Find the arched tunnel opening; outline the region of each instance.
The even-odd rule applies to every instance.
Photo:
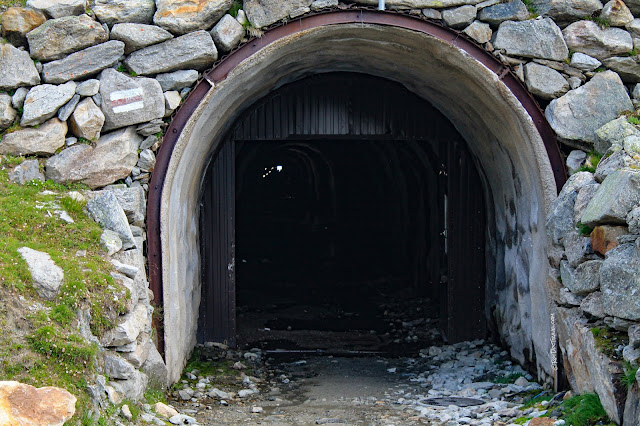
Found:
[[[302,352],[403,354],[443,340],[450,343],[486,337],[485,270],[486,220],[483,181],[465,140],[442,113],[399,83],[361,73],[321,73],[282,86],[248,108],[236,121],[221,147],[212,158],[204,178],[200,216],[202,272],[202,291],[197,340],[224,342],[239,347]]]

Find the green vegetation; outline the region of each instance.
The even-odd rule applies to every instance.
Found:
[[[519,377],[523,377],[523,374],[519,373],[514,373],[504,376],[499,376],[494,379],[493,380],[494,383],[501,384],[513,384]]]
[[[86,310],[91,314],[90,327],[93,334],[100,335],[114,326],[118,316],[123,313],[130,297],[127,289],[114,282],[110,274],[112,266],[105,258],[99,243],[102,229],[83,212],[85,203],[73,199],[66,194],[70,191],[86,189],[81,185],[63,185],[50,182],[33,182],[23,186],[8,182],[8,171],[26,159],[24,157],[0,156],[0,299],[4,302],[0,308],[0,326],[3,332],[0,338],[0,376],[5,380],[15,380],[36,386],[57,386],[68,390],[78,398],[77,413],[69,424],[92,424],[86,415],[92,406],[85,386],[95,381],[97,347],[78,335],[78,310]],[[39,297],[33,288],[26,262],[18,254],[17,249],[24,246],[47,253],[66,273],[59,295],[51,302]],[[73,219],[75,223],[65,223],[53,212],[63,208]]]
[[[523,2],[526,6],[530,14],[529,19],[534,19],[538,17],[539,15],[537,10],[534,5],[532,0],[523,0]]]
[[[523,425],[524,424],[530,420],[531,420],[531,417],[528,417],[525,416],[517,418],[512,422],[519,425]]]
[[[594,229],[590,227],[581,223],[582,222],[578,222],[576,226],[577,229],[580,234],[581,235],[586,237],[590,236],[593,230]]]
[[[242,9],[243,3],[242,5],[242,1],[238,0],[235,0],[228,13],[233,17],[236,18],[238,14],[238,11]]]
[[[584,18],[586,20],[590,20],[596,23],[603,29],[607,28],[611,25],[610,24],[608,20],[599,16],[598,12],[596,12],[592,15]]]
[[[611,424],[598,396],[594,394],[584,394],[572,397],[563,402],[559,407],[563,414],[560,418],[564,419],[567,425],[578,426],[589,426],[597,424]]]
[[[550,401],[553,397],[554,396],[546,392],[540,393],[536,391],[533,391],[536,393],[532,397],[523,404],[523,408],[528,408],[533,407],[543,402],[544,401]]]
[[[636,373],[638,372],[639,366],[636,362],[631,362],[625,361],[623,364],[624,373],[621,379],[622,383],[626,385],[629,390],[636,381]]]
[[[628,337],[627,334],[607,327],[594,327],[590,329],[595,340],[596,346],[600,351],[611,359],[621,361],[621,355],[616,350],[617,347],[621,345],[626,345]]]
[[[631,124],[636,125],[640,125],[640,120],[639,118],[634,116],[630,116],[629,118],[628,116],[628,122]]]
[[[591,173],[595,173],[597,167],[602,158],[602,154],[595,151],[589,152],[585,161],[585,164],[578,168],[575,172],[586,171]]]

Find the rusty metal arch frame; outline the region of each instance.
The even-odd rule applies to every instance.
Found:
[[[531,118],[544,144],[554,175],[557,191],[561,189],[567,178],[566,172],[555,133],[548,123],[542,110],[523,84],[508,67],[465,35],[435,22],[400,13],[359,9],[341,11],[334,11],[303,17],[266,31],[262,37],[251,40],[226,57],[210,70],[206,72],[174,117],[168,128],[159,151],[156,164],[149,187],[147,210],[148,255],[150,288],[153,293],[156,306],[163,306],[163,294],[160,223],[162,193],[167,170],[170,162],[173,150],[189,118],[205,96],[215,84],[226,79],[228,75],[237,65],[263,48],[282,38],[299,32],[324,26],[357,23],[397,27],[430,35],[448,44],[466,52],[499,77],[519,101]],[[154,324],[158,333],[158,344],[160,351],[164,352],[163,324],[156,318]]]

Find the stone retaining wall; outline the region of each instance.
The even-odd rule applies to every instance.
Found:
[[[124,374],[120,391],[131,398],[139,394],[148,350],[140,354],[121,356],[136,340],[143,349],[149,347],[150,308],[144,271],[145,195],[166,124],[205,70],[248,38],[260,35],[263,27],[325,9],[353,7],[334,0],[246,0],[239,11],[232,0],[97,0],[89,5],[86,0],[27,0],[27,8],[9,8],[2,16],[3,42],[0,47],[0,131],[5,131],[0,142],[0,154],[35,156],[44,165],[46,178],[59,182],[82,182],[97,192],[96,199],[112,192],[130,225],[118,235],[122,247],[111,253],[115,261],[138,267],[142,273],[129,277],[139,289],[139,305],[123,318],[121,328],[127,339],[102,336],[111,377]],[[640,18],[640,2],[613,0],[603,5],[600,1],[534,0],[526,4],[519,0],[386,0],[387,7],[404,9],[417,17],[434,20],[462,32],[511,67],[544,108],[547,119],[565,146],[575,148],[566,159],[569,170],[588,169],[595,157],[586,153],[594,150],[605,155],[595,170],[574,173],[549,211],[546,227],[549,238],[550,275],[546,284],[557,323],[560,348],[572,386],[579,391],[597,391],[612,419],[621,422],[627,401],[625,424],[637,424],[638,382],[628,392],[620,385],[621,359],[635,364],[640,354],[640,240],[640,130],[635,112],[640,98]],[[612,328],[626,336],[625,344],[607,357],[593,354],[600,343],[591,329]],[[11,175],[19,182],[38,174],[24,165]],[[355,4],[377,5],[377,0],[361,0]],[[154,368],[162,364],[153,350]]]

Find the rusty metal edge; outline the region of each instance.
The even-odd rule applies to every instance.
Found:
[[[261,37],[252,40],[219,62],[216,67],[208,71],[190,94],[170,123],[158,154],[156,164],[149,187],[147,210],[148,255],[150,288],[154,295],[154,304],[158,307],[163,307],[163,293],[160,224],[161,202],[165,177],[174,147],[188,120],[214,83],[224,80],[233,69],[246,59],[270,44],[282,38],[298,32],[329,25],[356,23],[393,26],[424,33],[435,37],[466,52],[498,76],[520,102],[532,119],[542,139],[553,170],[557,191],[559,192],[567,178],[556,136],[536,101],[512,71],[495,57],[461,33],[437,23],[398,13],[355,9],[357,10],[333,11],[300,18],[269,30]],[[157,330],[158,348],[164,355],[164,329],[161,319],[154,315],[154,326]]]

